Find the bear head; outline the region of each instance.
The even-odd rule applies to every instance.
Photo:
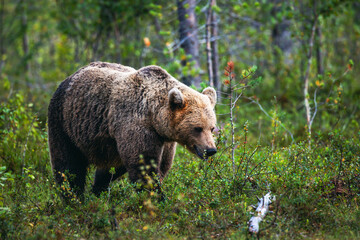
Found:
[[[188,88],[186,89],[180,89],[175,87],[170,90],[168,94],[169,107],[171,112],[170,117],[171,128],[173,132],[174,140],[182,145],[202,159],[206,159],[217,152],[212,132],[215,128],[216,122],[216,116],[214,110],[216,102],[216,92],[213,88],[209,87],[205,89],[200,93]]]

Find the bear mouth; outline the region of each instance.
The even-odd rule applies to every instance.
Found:
[[[193,147],[197,156],[201,159],[206,160],[207,160],[207,158],[206,153],[202,151],[195,145]]]

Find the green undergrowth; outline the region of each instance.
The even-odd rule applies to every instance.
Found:
[[[257,203],[256,196],[260,197],[270,191],[276,196],[276,200],[272,205],[272,211],[261,224],[259,236],[268,239],[353,239],[360,238],[360,211],[359,207],[360,187],[360,150],[359,131],[350,136],[337,129],[324,133],[313,134],[310,149],[307,141],[296,141],[285,146],[270,139],[277,139],[276,133],[269,136],[269,142],[262,143],[248,132],[248,126],[251,122],[238,123],[235,151],[235,169],[232,168],[231,155],[231,147],[229,143],[230,129],[226,123],[215,133],[219,153],[206,161],[200,160],[179,146],[173,166],[162,187],[167,199],[163,202],[159,202],[155,194],[147,192],[136,192],[125,176],[111,184],[109,191],[96,198],[90,191],[95,168],[91,167],[89,172],[84,200],[66,204],[60,199],[52,174],[48,156],[47,137],[44,123],[40,122],[30,104],[26,104],[21,93],[15,93],[0,104],[0,235],[2,239],[163,239],[225,238],[236,239],[257,238],[248,234],[247,222],[251,217],[252,205]]]

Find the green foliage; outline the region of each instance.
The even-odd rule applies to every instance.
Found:
[[[277,225],[262,224],[260,234],[269,238],[297,238],[299,233],[305,234],[309,237],[358,238],[360,231],[357,221],[359,215],[360,169],[360,132],[350,138],[344,136],[340,130],[317,134],[312,141],[313,148],[309,150],[306,143],[301,142],[280,148],[275,140],[271,146],[254,145],[249,137],[250,122],[242,123],[236,135],[235,161],[236,173],[232,171],[230,144],[231,129],[228,124],[215,132],[219,153],[207,161],[200,160],[182,147],[178,148],[173,168],[162,184],[163,191],[166,195],[166,201],[160,203],[157,197],[150,192],[145,191],[138,193],[125,177],[111,184],[111,190],[97,199],[90,191],[90,185],[93,180],[94,168],[90,170],[83,202],[63,203],[60,198],[52,176],[47,155],[46,134],[44,129],[40,129],[31,107],[23,107],[23,98],[21,93],[10,95],[7,101],[1,108],[1,135],[4,140],[1,146],[0,191],[0,233],[2,238],[115,238],[185,238],[205,238],[218,237],[243,238],[247,237],[247,222],[250,218],[251,205],[256,203],[256,196],[261,196],[271,189],[278,199],[272,206],[274,213],[266,217]],[[274,131],[271,138],[278,139],[280,131]],[[274,111],[271,115],[275,120],[281,117]]]
[[[6,168],[5,166],[1,166],[0,169],[0,187],[2,187],[3,188],[8,181],[14,181],[14,175],[9,172],[6,172]],[[1,213],[2,212],[10,210],[7,208],[3,208],[4,203],[3,202],[3,195],[2,197],[3,192],[0,192],[0,215]]]
[[[137,68],[151,64],[162,66],[178,80],[184,75],[202,76],[201,90],[207,86],[205,45],[202,37],[205,33],[205,12],[207,1],[198,1],[195,10],[198,22],[199,51],[200,69],[196,70],[192,61],[183,67],[181,61],[188,59],[178,40],[178,27],[176,1],[104,1],[84,0],[30,1],[5,1],[0,6],[0,239],[149,239],[220,238],[247,239],[247,222],[250,218],[251,205],[256,203],[256,198],[271,190],[277,199],[266,219],[276,224],[261,223],[259,237],[279,239],[317,238],[322,239],[360,239],[359,217],[360,155],[359,67],[360,5],[357,1],[243,1],[218,1],[212,10],[217,13],[219,70],[232,58],[234,65],[235,80],[240,88],[234,92],[242,95],[233,110],[234,145],[231,141],[232,129],[229,118],[229,85],[224,84],[229,76],[219,76],[222,83],[216,108],[219,124],[215,133],[218,153],[207,161],[201,161],[182,148],[178,148],[173,168],[162,185],[167,200],[159,203],[155,194],[146,191],[138,193],[125,177],[111,184],[109,191],[96,198],[89,190],[93,181],[94,169],[90,169],[86,192],[82,203],[76,198],[69,204],[63,203],[52,175],[47,144],[46,119],[48,102],[58,83],[82,66],[94,61],[117,62]],[[313,57],[309,75],[309,99],[313,114],[316,110],[310,149],[307,142],[305,111],[303,105],[303,81],[307,62],[312,23],[318,14],[318,32],[315,37]],[[234,152],[235,173],[232,168],[231,148]],[[283,46],[283,40],[290,41],[289,49]],[[149,39],[150,45],[144,45],[144,37]],[[318,52],[324,56],[322,60],[317,56]]]
[[[0,157],[2,164],[6,166],[8,170],[17,173],[23,172],[25,167],[32,166],[38,169],[46,169],[43,160],[48,158],[47,153],[47,134],[43,129],[39,129],[40,125],[35,114],[32,111],[33,104],[31,103],[24,104],[24,95],[20,92],[12,94],[8,100],[1,103],[0,108],[0,135],[2,140],[0,143]],[[7,88],[7,83],[5,82],[4,87]]]

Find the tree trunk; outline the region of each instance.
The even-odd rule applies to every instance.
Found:
[[[196,5],[196,0],[177,0],[178,11],[179,27],[179,35],[181,46],[184,50],[187,56],[182,61],[182,66],[186,66],[193,60],[192,67],[200,70],[199,57],[199,44],[197,36],[197,22],[194,9]],[[187,75],[182,77],[181,81],[187,85],[195,85],[196,87],[200,87],[201,79],[199,76],[194,77],[194,76]]]
[[[30,73],[29,56],[29,45],[27,33],[27,16],[26,1],[22,2],[22,7],[23,13],[21,19],[21,25],[23,32],[22,41],[22,45],[24,57],[25,69],[25,76],[28,76],[29,72]]]
[[[315,34],[318,17],[317,15],[314,17],[314,21],[312,26],[308,49],[307,59],[307,63],[306,72],[304,78],[304,90],[303,88],[304,96],[304,102],[306,113],[306,117],[308,129],[308,138],[309,150],[311,147],[311,137],[312,129],[311,131],[312,126],[312,122],[311,111],[309,100],[310,96],[309,95],[309,77],[312,60],[312,56]]]
[[[4,60],[3,55],[5,54],[4,43],[4,34],[3,30],[4,24],[4,6],[5,8],[4,0],[1,0],[0,18],[0,52],[0,75],[1,77],[3,67],[5,63]]]
[[[209,3],[206,15],[206,49],[207,63],[207,67],[209,80],[209,84],[212,88],[214,86],[213,75],[213,71],[212,66],[213,68],[212,57],[212,52],[210,40],[211,40],[211,35],[212,21],[211,23],[212,17],[211,18],[212,12],[212,7],[214,3],[214,0],[209,0]]]
[[[272,37],[274,45],[278,47],[281,51],[281,52],[284,56],[284,60],[285,64],[289,64],[291,63],[289,57],[290,54],[292,50],[292,45],[291,33],[289,30],[291,23],[289,20],[284,20],[281,22],[276,24],[273,29],[272,33]]]
[[[290,20],[282,19],[281,21],[275,24],[272,30],[272,42],[274,58],[274,64],[275,68],[274,73],[276,79],[282,79],[280,75],[284,70],[284,65],[288,65],[292,64],[292,59],[291,61],[290,55],[292,51],[293,43],[291,38],[291,34],[290,30],[291,22]],[[272,0],[275,6],[272,8],[271,13],[275,17],[281,10],[281,4],[282,4],[280,0]],[[281,84],[280,80],[276,80],[275,85],[275,89],[281,89]]]
[[[316,31],[317,43],[316,54],[317,64],[317,68],[318,74],[323,75],[324,73],[323,52],[322,54],[322,32],[320,26],[317,26]]]
[[[351,41],[352,43],[352,47],[353,59],[355,63],[359,63],[360,61],[360,44],[355,35],[355,39]],[[354,13],[355,11],[354,18],[354,24],[359,25],[360,25],[360,2],[354,2],[353,5]]]
[[[218,91],[220,90],[219,69],[219,68],[218,47],[217,42],[218,31],[217,18],[216,12],[212,11],[211,20],[212,25],[211,32],[211,47],[212,55],[211,53],[212,60],[213,80],[214,86]],[[216,0],[211,0],[214,2],[213,5],[216,5]],[[220,96],[219,93],[218,96]]]

